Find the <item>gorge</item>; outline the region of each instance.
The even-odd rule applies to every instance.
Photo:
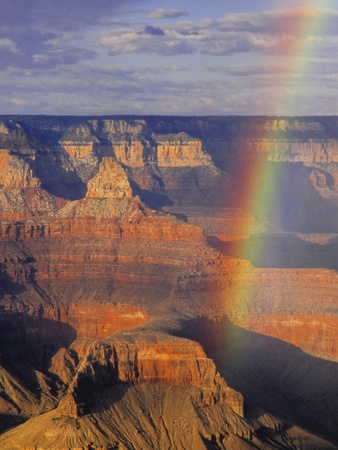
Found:
[[[338,277],[338,117],[142,117],[0,116],[0,449],[23,449],[301,449],[314,450],[338,448],[338,304],[337,299]]]

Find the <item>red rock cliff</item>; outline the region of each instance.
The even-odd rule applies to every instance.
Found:
[[[224,380],[217,371],[215,366],[211,360],[207,358],[200,345],[195,342],[162,334],[136,333],[125,333],[108,340],[96,343],[90,346],[79,368],[73,385],[75,392],[80,392],[89,385],[100,386],[105,386],[119,381],[131,384],[147,382],[152,383],[159,382],[182,386],[194,386],[202,388],[205,392],[205,402],[210,404],[226,402],[238,414],[243,416],[243,397],[237,392],[228,387]]]

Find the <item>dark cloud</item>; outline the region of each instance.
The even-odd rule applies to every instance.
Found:
[[[187,16],[190,14],[186,11],[178,10],[171,9],[171,10],[162,9],[158,9],[153,11],[147,16],[150,19],[155,19],[159,20],[164,19],[176,19],[182,17]]]
[[[179,32],[181,33],[179,34],[182,34],[182,36],[198,36],[201,34],[197,31],[193,30],[183,30]]]
[[[144,31],[138,34],[146,34],[154,36],[164,36],[165,34],[165,32],[160,28],[152,26],[145,26]]]

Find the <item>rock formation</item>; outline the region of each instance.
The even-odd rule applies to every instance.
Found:
[[[338,423],[337,410],[337,274],[336,247],[338,228],[337,118],[250,118],[228,117],[198,118],[138,118],[18,117],[3,117],[0,128],[0,447],[4,449],[21,448],[221,448],[292,448],[323,449],[336,448]],[[246,178],[257,165],[267,167],[276,177],[281,200],[273,212],[249,203]]]
[[[132,190],[126,174],[121,165],[120,165],[112,158],[104,158],[100,165],[99,172],[93,179],[89,181],[86,197],[89,198],[121,198],[125,197],[130,198],[132,197]]]
[[[144,332],[122,333],[89,346],[71,384],[72,398],[75,396],[85,402],[86,392],[94,388],[114,385],[119,382],[130,384],[147,383],[162,383],[186,387],[193,386],[200,388],[203,395],[202,399],[205,404],[226,404],[232,408],[235,413],[243,418],[244,412],[243,397],[237,392],[229,388],[216,369],[212,361],[206,357],[201,347],[195,342],[158,333]],[[65,406],[63,402],[60,407],[62,414]]]
[[[92,134],[88,125],[81,126],[71,126],[59,141],[63,148],[65,149],[72,159],[76,159],[85,157],[91,155],[95,156],[95,145],[100,143],[99,142],[98,138],[93,135]]]

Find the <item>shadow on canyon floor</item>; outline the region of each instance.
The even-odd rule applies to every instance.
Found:
[[[30,270],[30,281],[23,275],[24,283],[16,281],[7,271],[6,264],[0,264],[0,297],[1,301],[0,310],[0,354],[4,360],[22,360],[27,361],[31,359],[42,364],[47,353],[56,351],[63,346],[68,347],[77,337],[77,331],[70,324],[59,321],[57,309],[43,289],[34,281],[34,271]],[[49,311],[49,316],[54,315],[55,319],[46,316],[46,307]],[[22,268],[19,268],[18,273],[22,272]]]
[[[208,356],[214,360],[218,369],[229,385],[243,394],[245,399],[284,420],[289,421],[333,441],[338,445],[338,363],[318,358],[305,353],[295,346],[280,340],[248,331],[232,324],[226,317],[219,321],[214,321],[207,319],[201,319],[191,322],[182,333],[183,336],[198,341],[204,348]]]
[[[100,387],[91,385],[86,386],[86,388],[81,389],[77,392],[79,400],[83,402],[85,406],[84,411],[85,414],[93,414],[102,413],[109,410],[113,406],[121,401],[125,396],[130,388],[129,384],[119,381],[114,381],[111,385],[105,386]]]
[[[325,245],[307,242],[292,234],[258,234],[251,235],[249,239],[237,241],[223,241],[213,236],[208,236],[208,243],[225,255],[249,260],[254,267],[267,268],[324,268],[332,270],[338,270],[338,243],[333,241]]]
[[[1,374],[0,385],[0,396],[4,401],[0,402],[0,432],[10,427],[15,426],[24,421],[34,412],[35,414],[55,407],[59,393],[65,388],[57,375],[49,373],[52,358],[61,347],[66,347],[75,340],[77,334],[74,328],[67,324],[44,318],[39,313],[34,316],[21,312],[10,311],[2,309],[0,313],[0,370]]]
[[[8,414],[1,414],[0,412],[0,434],[4,431],[10,428],[13,428],[23,423],[26,419],[20,415]]]
[[[34,316],[24,313],[5,310],[0,310],[0,351],[3,360],[8,363],[20,361],[25,361],[36,365],[37,369],[42,370],[47,366],[49,360],[60,348],[64,346],[68,347],[77,337],[77,333],[75,329],[68,324],[55,320],[43,318],[39,312]]]
[[[30,293],[26,285],[15,282],[9,275],[4,278],[9,281],[1,280],[0,293],[2,304],[0,311],[0,346],[1,364],[12,369],[19,376],[27,379],[34,390],[36,383],[35,369],[45,373],[51,364],[51,359],[61,347],[68,347],[77,337],[77,332],[73,327],[66,323],[44,317],[45,312],[42,303],[38,304],[35,309],[29,300]],[[36,286],[32,282],[30,286]]]
[[[48,153],[43,152],[37,155],[34,172],[41,181],[41,187],[52,195],[69,200],[78,200],[83,198],[86,196],[87,186],[82,180],[75,169],[67,169],[64,165],[63,161],[67,161],[70,167],[72,167],[70,156],[62,147],[59,147],[52,152]]]

